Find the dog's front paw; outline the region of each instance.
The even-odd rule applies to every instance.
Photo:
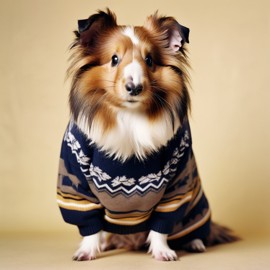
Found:
[[[164,247],[160,248],[156,247],[151,247],[153,248],[149,248],[149,252],[151,252],[153,258],[160,261],[175,261],[179,258],[178,257],[176,253],[176,252],[168,247]]]
[[[150,245],[149,246],[149,251],[147,252],[151,253],[153,258],[160,261],[174,261],[178,259],[178,257],[175,251],[169,248],[168,244],[167,243],[167,235],[165,234],[161,234],[157,232],[153,231],[152,230],[149,234],[147,241]]]
[[[75,253],[72,259],[75,261],[83,261],[92,260],[96,259],[97,255],[98,252],[96,251],[89,251],[78,249]]]
[[[79,261],[94,260],[100,252],[100,234],[98,233],[93,235],[84,237],[81,243],[79,248],[75,253],[72,260]]]

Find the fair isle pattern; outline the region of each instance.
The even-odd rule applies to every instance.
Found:
[[[81,146],[77,139],[75,137],[71,132],[71,130],[73,126],[73,121],[70,121],[69,125],[65,133],[64,137],[64,141],[66,141],[68,146],[71,148],[72,154],[74,154],[76,157],[77,161],[81,166],[85,166],[89,166],[90,158],[85,155],[81,148]],[[82,167],[81,167],[82,171],[86,170]]]
[[[81,170],[88,181],[93,181],[95,185],[99,191],[104,191],[108,192],[112,197],[120,193],[125,195],[130,196],[135,193],[142,194],[149,190],[154,190],[159,191],[161,187],[165,185],[174,177],[177,170],[177,166],[179,163],[181,158],[184,154],[186,148],[190,146],[189,144],[190,136],[189,132],[186,130],[182,139],[181,140],[179,147],[176,147],[170,160],[165,164],[164,168],[157,173],[151,173],[147,175],[141,177],[137,180],[133,178],[129,178],[124,175],[113,178],[107,173],[103,171],[100,167],[94,165],[90,162],[90,158],[86,156],[82,149],[80,144],[71,132],[72,126],[71,122],[64,137],[64,141],[66,141],[72,152],[76,157],[77,161],[80,165]]]
[[[66,131],[62,144],[60,159],[58,179],[58,204],[65,221],[71,224],[77,225],[82,236],[91,235],[101,230],[119,234],[130,234],[152,230],[165,234],[169,234],[171,241],[186,241],[195,237],[199,233],[202,238],[209,234],[210,219],[209,208],[207,200],[202,189],[192,148],[192,140],[188,120],[185,120],[175,135],[160,152],[150,156],[142,163],[135,157],[124,162],[118,161],[108,156],[97,148],[85,135],[72,120]]]

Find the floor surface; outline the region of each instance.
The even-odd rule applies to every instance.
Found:
[[[111,251],[104,253],[97,259],[93,261],[81,262],[75,262],[71,260],[72,255],[78,244],[79,238],[73,235],[41,234],[0,235],[0,270],[7,270],[11,269],[22,270],[35,270],[50,269],[65,270],[74,269],[115,270],[152,269],[156,270],[165,269],[194,270],[212,270],[210,269],[221,270],[225,269],[232,270],[270,270],[270,237],[251,237],[233,244],[229,244],[208,248],[207,252],[202,254],[194,254],[179,252],[180,258],[177,262],[159,262],[152,259],[150,255],[142,252],[128,252],[124,250]]]

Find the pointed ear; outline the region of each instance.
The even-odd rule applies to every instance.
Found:
[[[161,33],[165,33],[166,34],[167,44],[166,46],[172,49],[174,53],[176,53],[180,51],[184,51],[182,49],[185,43],[189,43],[189,35],[190,29],[180,24],[172,17],[160,17],[157,12],[155,14],[149,17],[151,24],[155,26],[153,29],[161,31]]]
[[[88,29],[90,25],[89,19],[84,19],[82,20],[78,20],[78,31],[80,34]]]
[[[175,52],[181,51],[180,50],[186,42],[189,43],[189,29],[186,27],[181,25],[176,22],[175,27],[172,31],[169,31],[169,47]]]
[[[102,11],[99,11],[98,13],[91,16],[87,19],[79,20],[78,23],[78,31],[76,31],[76,35],[81,45],[87,46],[91,46],[95,44],[97,40],[99,34],[109,29],[109,28],[113,28],[117,26],[116,18],[115,14],[108,9],[107,8],[106,12]]]

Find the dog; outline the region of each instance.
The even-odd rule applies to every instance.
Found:
[[[69,100],[71,116],[62,144],[59,169],[57,200],[64,220],[69,223],[77,226],[83,239],[79,248],[72,258],[78,261],[95,259],[101,251],[114,248],[141,249],[146,247],[155,259],[165,261],[177,260],[176,250],[183,248],[195,252],[204,252],[207,245],[235,241],[236,237],[226,228],[212,222],[210,208],[202,187],[193,152],[191,135],[188,118],[190,107],[188,64],[186,45],[189,41],[189,29],[179,23],[172,17],[160,16],[157,12],[147,18],[144,26],[118,26],[116,15],[108,9],[92,15],[87,19],[78,21],[78,29],[75,33],[75,39],[71,46],[71,63],[67,73],[72,80]]]

